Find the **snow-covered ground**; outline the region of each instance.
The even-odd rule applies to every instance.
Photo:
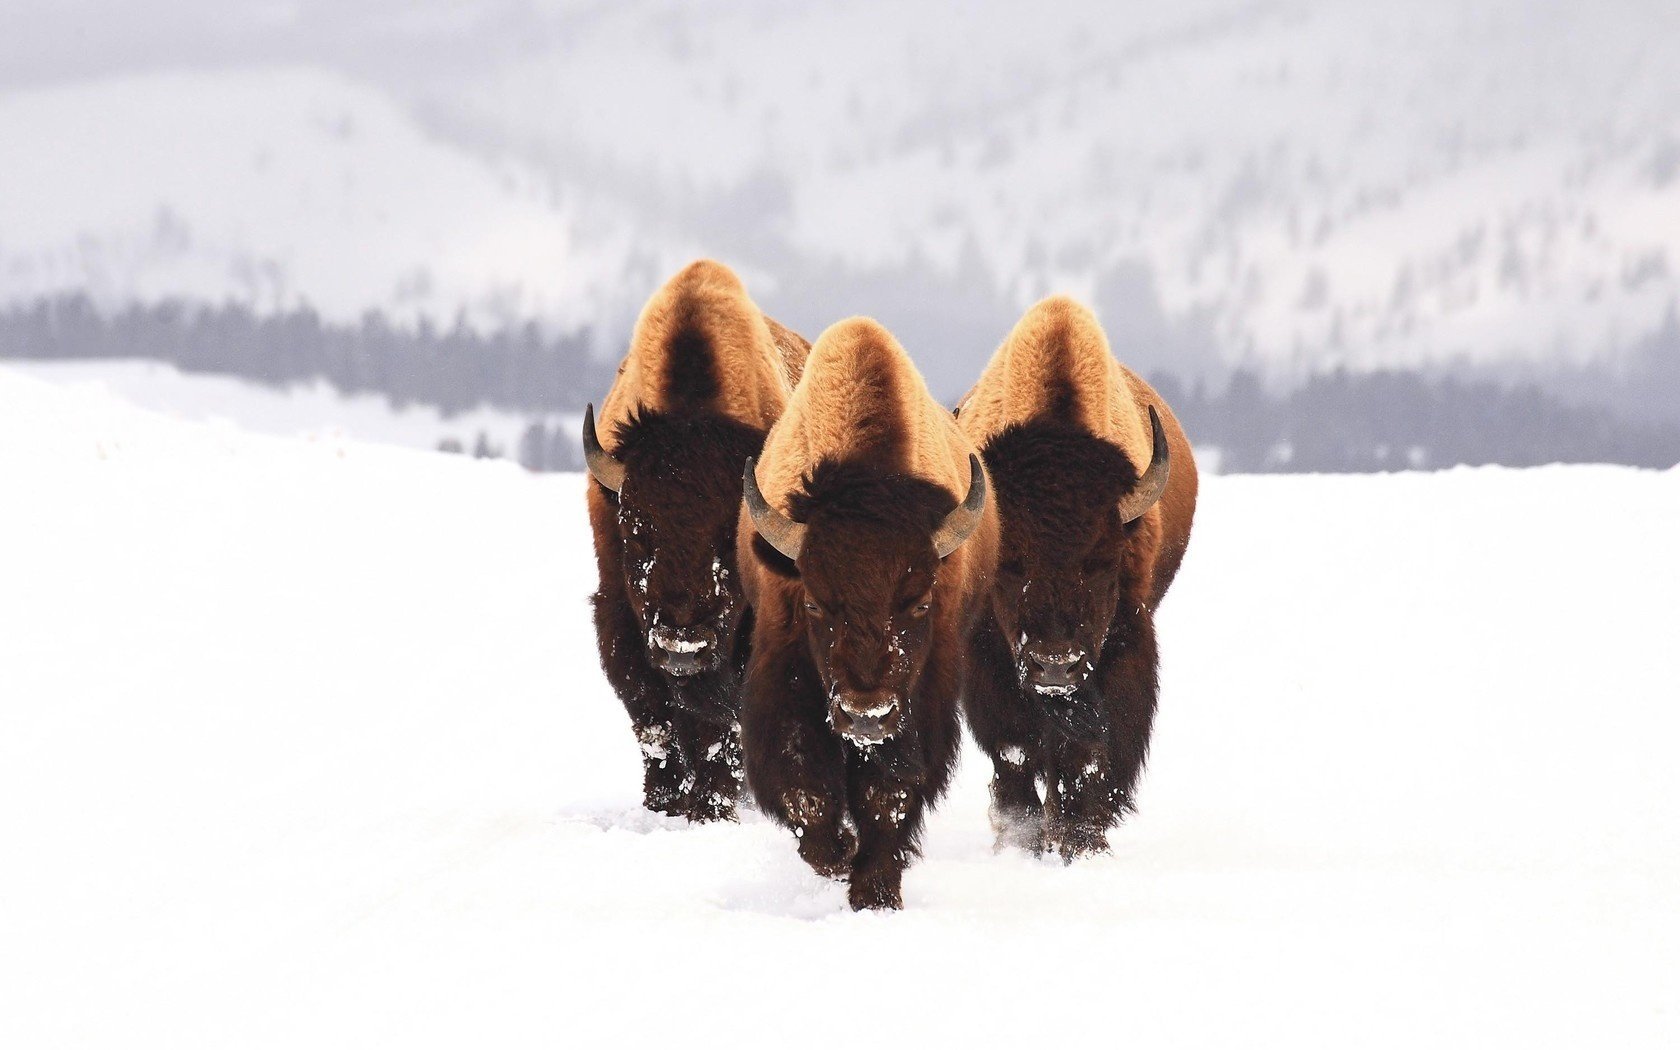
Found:
[[[1673,1046],[1680,1037],[1680,767],[1675,766],[1680,476],[1610,468],[1459,470],[1429,476],[1209,478],[1186,570],[1162,613],[1164,701],[1140,814],[1114,837],[1114,855],[1071,867],[991,852],[982,767],[971,751],[906,880],[904,913],[852,915],[841,888],[806,872],[787,835],[750,814],[742,825],[693,828],[639,811],[637,757],[620,710],[598,673],[585,602],[592,572],[580,478],[330,440],[309,442],[154,416],[87,389],[60,389],[0,367],[0,1043],[7,1046],[858,1045],[1404,1046]]]

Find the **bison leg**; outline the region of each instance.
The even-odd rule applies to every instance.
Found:
[[[851,810],[858,829],[858,849],[850,873],[849,902],[854,910],[902,908],[901,886],[903,873],[915,849],[924,809],[923,786],[893,776],[885,764],[863,752],[854,752],[849,759],[848,793]]]
[[[741,738],[747,782],[763,813],[793,830],[799,841],[798,853],[818,874],[837,879],[849,870],[857,839],[845,824],[845,762],[839,741],[826,725],[826,701],[801,637],[781,642],[756,638],[742,697]]]
[[[673,816],[686,815],[690,775],[685,752],[684,714],[671,700],[669,687],[645,660],[639,630],[627,603],[616,596],[596,596],[596,619],[602,662],[608,678],[628,713],[642,753],[644,772],[644,808]]]
[[[1036,853],[1040,850],[1044,817],[1036,781],[1039,765],[1032,709],[1023,701],[1008,649],[989,614],[973,635],[969,645],[970,661],[964,703],[969,725],[978,745],[992,760],[994,774],[990,786],[991,796],[990,817],[995,837],[995,848],[1016,847]]]
[[[1157,701],[1157,654],[1153,624],[1147,612],[1119,615],[1105,647],[1097,678],[1106,713],[1107,730],[1103,737],[1085,742],[1071,739],[1058,745],[1048,773],[1053,815],[1046,832],[1046,846],[1069,860],[1078,855],[1107,850],[1106,832],[1134,808],[1136,786],[1146,759]]]
[[[673,816],[685,815],[686,809],[684,786],[687,779],[675,731],[671,723],[667,721],[646,725],[638,725],[635,730],[642,754],[644,773],[644,807],[651,811]]]
[[[677,719],[681,737],[680,747],[687,776],[683,782],[681,805],[686,816],[697,822],[735,819],[742,772],[739,726],[698,718],[685,713]]]
[[[1107,747],[1102,739],[1086,741],[1063,741],[1056,745],[1047,772],[1047,819],[1044,830],[1043,847],[1069,863],[1076,857],[1108,851],[1107,832],[1118,820],[1117,795],[1112,786]]]

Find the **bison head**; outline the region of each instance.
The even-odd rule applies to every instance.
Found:
[[[625,575],[625,595],[641,626],[649,663],[669,675],[681,679],[725,669],[732,657],[745,606],[735,570],[735,539],[739,509],[739,477],[742,466],[762,445],[764,433],[717,414],[640,412],[618,428],[616,453],[608,454],[598,442],[591,405],[584,418],[583,441],[590,474],[616,498],[616,521]]]
[[[746,505],[762,542],[774,550],[757,549],[763,561],[801,581],[800,607],[813,660],[829,699],[829,718],[836,731],[856,743],[872,746],[903,731],[912,694],[926,662],[938,594],[934,588],[942,562],[979,526],[986,502],[986,480],[978,457],[970,457],[971,478],[967,496],[959,506],[948,491],[928,481],[855,462],[822,461],[806,478],[803,491],[792,496],[792,518],[769,506],[758,487],[753,461],[748,461],[744,482]]]
[[[999,567],[990,598],[993,616],[1011,651],[1021,685],[1048,700],[1071,700],[1096,670],[1126,584],[1127,548],[1142,516],[1164,491],[1170,463],[1165,435],[1157,413],[1150,409],[1154,445],[1151,464],[1141,477],[1120,449],[1071,423],[1042,419],[1006,429],[986,444],[985,455],[996,486],[1002,525]]]

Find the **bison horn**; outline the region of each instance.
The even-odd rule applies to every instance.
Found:
[[[1152,428],[1153,445],[1151,462],[1130,493],[1120,502],[1119,513],[1123,522],[1130,522],[1140,517],[1161,497],[1167,486],[1170,467],[1170,452],[1163,426],[1156,408],[1151,404],[1149,411]]]
[[[948,514],[934,534],[933,539],[937,555],[942,559],[957,549],[975,530],[982,520],[987,494],[986,478],[979,457],[970,453],[971,478],[968,493],[961,505]]]
[[[746,463],[743,482],[744,500],[755,528],[774,548],[790,560],[797,560],[804,544],[807,526],[794,521],[770,505],[763,495],[756,480],[756,458],[749,458]]]
[[[605,451],[599,441],[595,425],[592,403],[587,406],[583,421],[582,440],[586,461],[590,474],[604,487],[616,494],[620,492],[624,483],[626,472],[624,464]]]

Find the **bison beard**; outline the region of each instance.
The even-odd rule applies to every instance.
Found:
[[[746,665],[752,617],[743,600],[736,577],[735,542],[740,476],[745,461],[762,447],[764,432],[707,412],[643,413],[619,428],[617,454],[626,478],[622,495],[596,485],[589,501],[600,577],[592,603],[602,666],[630,717],[644,760],[644,804],[651,810],[702,821],[734,818],[742,775],[738,719],[740,681]],[[655,627],[686,626],[699,616],[715,626],[718,664],[695,673],[673,674],[660,667],[649,650]]]
[[[948,783],[959,740],[957,699],[964,613],[955,583],[937,578],[938,563],[930,537],[957,504],[949,492],[928,482],[855,462],[821,462],[792,501],[792,516],[809,526],[799,567],[756,536],[752,555],[772,579],[756,612],[751,656],[743,690],[741,722],[748,784],[763,811],[796,832],[800,854],[819,874],[850,878],[849,899],[854,908],[900,908],[903,870],[916,853],[925,809],[939,799]],[[841,736],[830,723],[831,703],[839,678],[851,672],[829,663],[835,648],[822,642],[824,632],[908,639],[903,646],[899,698],[904,710],[897,732],[879,743],[862,744]],[[903,608],[889,623],[863,623],[806,612],[806,594],[829,595],[840,610],[891,608],[893,579],[920,575],[934,578],[931,607],[899,636],[893,624],[912,624],[913,608]]]
[[[1115,502],[1138,481],[1135,470],[1118,449],[1073,425],[1042,420],[1007,429],[984,448],[1004,522],[1003,561],[994,595],[969,643],[969,665],[964,706],[975,740],[994,762],[992,817],[999,845],[1059,853],[1065,860],[1107,849],[1106,832],[1133,809],[1136,784],[1145,762],[1157,700],[1156,643],[1151,608],[1152,551],[1136,527],[1120,523]],[[1096,652],[1092,673],[1069,695],[1046,694],[1026,685],[1023,654],[1010,641],[1083,628],[1082,649]],[[1053,601],[1033,610],[1016,603],[1028,578],[1055,580]],[[1000,605],[1012,619],[1000,623]]]

